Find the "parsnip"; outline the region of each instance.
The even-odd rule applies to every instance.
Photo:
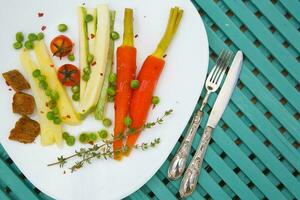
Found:
[[[37,58],[38,63],[38,67],[41,71],[46,77],[48,81],[48,84],[50,88],[57,91],[59,95],[59,98],[57,102],[57,105],[60,112],[60,116],[63,122],[67,124],[74,125],[78,124],[80,123],[80,119],[78,114],[74,108],[71,101],[68,96],[64,88],[60,82],[57,77],[57,73],[53,62],[50,56],[47,48],[44,41],[43,40],[35,42],[34,51]]]
[[[45,95],[45,91],[39,88],[39,81],[35,78],[32,76],[32,72],[36,69],[38,68],[31,58],[28,50],[24,49],[21,53],[20,57],[21,63],[26,72],[28,76],[31,87],[34,95],[39,117],[39,121],[41,129],[41,144],[44,146],[50,145],[54,143],[54,141],[57,145],[61,145],[62,141],[62,129],[60,125],[55,124],[51,121],[47,119],[47,113],[51,110],[46,106],[47,102],[51,99]]]

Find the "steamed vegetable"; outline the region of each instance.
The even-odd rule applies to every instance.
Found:
[[[152,104],[152,98],[158,81],[161,73],[165,64],[163,57],[173,38],[177,30],[181,20],[184,11],[176,7],[171,9],[169,17],[169,20],[166,31],[157,48],[153,54],[147,57],[147,58],[143,64],[141,69],[138,75],[137,80],[139,81],[140,85],[138,89],[134,90],[131,101],[130,108],[130,116],[132,120],[131,129],[139,129],[145,124],[149,110]],[[135,144],[141,132],[137,132],[137,133],[129,135],[127,138],[126,144],[129,150],[127,154],[128,155]]]
[[[80,79],[80,72],[77,67],[71,64],[65,64],[61,66],[58,71],[58,78],[63,85],[66,86],[74,86],[79,85]]]
[[[111,76],[113,62],[114,56],[114,41],[111,37],[110,39],[109,46],[108,58],[106,66],[105,74],[102,88],[96,110],[95,111],[95,118],[101,120],[106,116],[104,116],[105,112],[105,108],[107,101],[107,90],[109,86],[109,79]],[[116,11],[110,11],[110,30],[111,32],[114,30],[115,12]]]
[[[70,100],[64,88],[58,79],[56,70],[53,62],[49,54],[46,46],[43,40],[39,41],[36,41],[35,44],[34,51],[37,58],[38,64],[38,69],[40,69],[42,73],[46,76],[47,80],[52,80],[48,82],[50,89],[54,89],[58,92],[59,96],[57,103],[58,108],[60,113],[61,119],[63,122],[71,125],[75,125],[80,123],[80,121],[79,117]]]
[[[60,58],[61,60],[61,58],[70,54],[73,48],[73,44],[71,40],[67,36],[63,35],[59,35],[52,40],[50,45],[50,49],[53,54],[53,56],[56,56]]]
[[[88,68],[89,66],[87,59],[89,52],[88,33],[87,27],[87,23],[85,22],[85,18],[87,13],[86,8],[82,7],[80,7],[78,8],[79,26],[79,43],[80,49],[79,47],[80,61],[80,72],[81,76],[80,83],[80,99],[83,99],[83,95],[84,95],[87,83],[85,80],[83,80],[84,69]]]
[[[114,137],[119,138],[121,133],[122,135],[126,128],[124,121],[129,114],[130,101],[132,94],[131,81],[135,79],[136,65],[136,48],[134,47],[133,20],[133,10],[126,7],[124,15],[124,27],[123,44],[117,50],[117,82],[116,86],[115,107],[115,116]],[[122,155],[119,151],[122,147],[122,140],[118,140],[113,143],[114,150],[119,153],[114,153],[114,159],[121,159]]]
[[[46,96],[45,91],[39,87],[39,80],[37,79],[33,76],[33,72],[38,68],[36,64],[33,62],[31,58],[28,50],[24,49],[23,49],[20,56],[21,63],[27,74],[33,93],[37,107],[39,117],[39,121],[41,129],[41,143],[43,146],[50,145],[54,143],[58,145],[60,145],[62,141],[62,130],[61,125],[54,124],[52,121],[48,120],[47,115],[47,113],[51,111],[49,107],[46,106],[50,99],[50,98]]]
[[[81,100],[80,111],[83,116],[90,112],[96,107],[100,94],[103,83],[108,54],[110,35],[110,21],[109,10],[107,5],[102,5],[97,8],[97,28],[95,46],[95,55],[94,64],[91,68],[91,72],[89,81],[87,83],[86,89],[83,96]]]

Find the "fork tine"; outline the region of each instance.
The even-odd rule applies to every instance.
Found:
[[[218,78],[220,74],[221,71],[222,73],[222,70],[227,61],[228,57],[228,56],[230,53],[229,51],[225,51],[225,52],[224,56],[223,56],[221,61],[219,65],[218,65],[215,73],[211,80],[214,84]]]
[[[221,63],[222,63],[226,53],[226,51],[222,50],[220,56],[218,58],[214,67],[210,73],[209,75],[209,79],[207,80],[212,81]]]
[[[214,80],[214,83],[216,83],[220,80],[222,80],[220,77],[223,75],[226,70],[228,64],[231,59],[232,54],[231,53],[230,51],[227,51],[226,58],[225,56],[224,61],[221,66],[220,69],[217,74]]]

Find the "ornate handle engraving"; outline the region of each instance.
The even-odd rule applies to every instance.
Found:
[[[202,136],[200,143],[194,156],[186,171],[182,180],[179,192],[180,192],[181,197],[186,197],[190,195],[195,190],[198,180],[200,174],[200,170],[203,160],[205,153],[210,141],[213,128],[209,127],[206,127]]]
[[[183,173],[186,166],[186,162],[189,154],[193,139],[202,119],[203,113],[200,109],[195,114],[193,118],[193,120],[183,141],[176,154],[170,164],[168,171],[168,178],[174,180],[180,177]]]

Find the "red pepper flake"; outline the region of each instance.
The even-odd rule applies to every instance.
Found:
[[[52,64],[49,66],[53,68],[54,66],[54,64]]]
[[[65,116],[69,119],[72,117],[69,115]]]
[[[43,31],[47,28],[46,27],[44,24],[41,28],[42,32]]]
[[[163,55],[163,58],[166,58],[167,56],[167,54]]]
[[[95,61],[91,64],[92,66],[96,65],[96,61]]]
[[[100,73],[100,76],[103,76],[103,73]]]
[[[44,15],[44,13],[40,12],[38,13],[38,17],[43,17]]]
[[[91,39],[95,38],[95,35],[93,34],[91,34]]]
[[[139,35],[137,34],[133,37],[137,38]]]
[[[46,105],[47,108],[49,105],[47,101],[45,105]]]
[[[94,145],[94,142],[91,141],[87,143],[91,144],[89,145]]]
[[[45,112],[41,111],[39,112],[42,114]]]
[[[9,91],[12,91],[11,87],[10,89],[9,87]]]

